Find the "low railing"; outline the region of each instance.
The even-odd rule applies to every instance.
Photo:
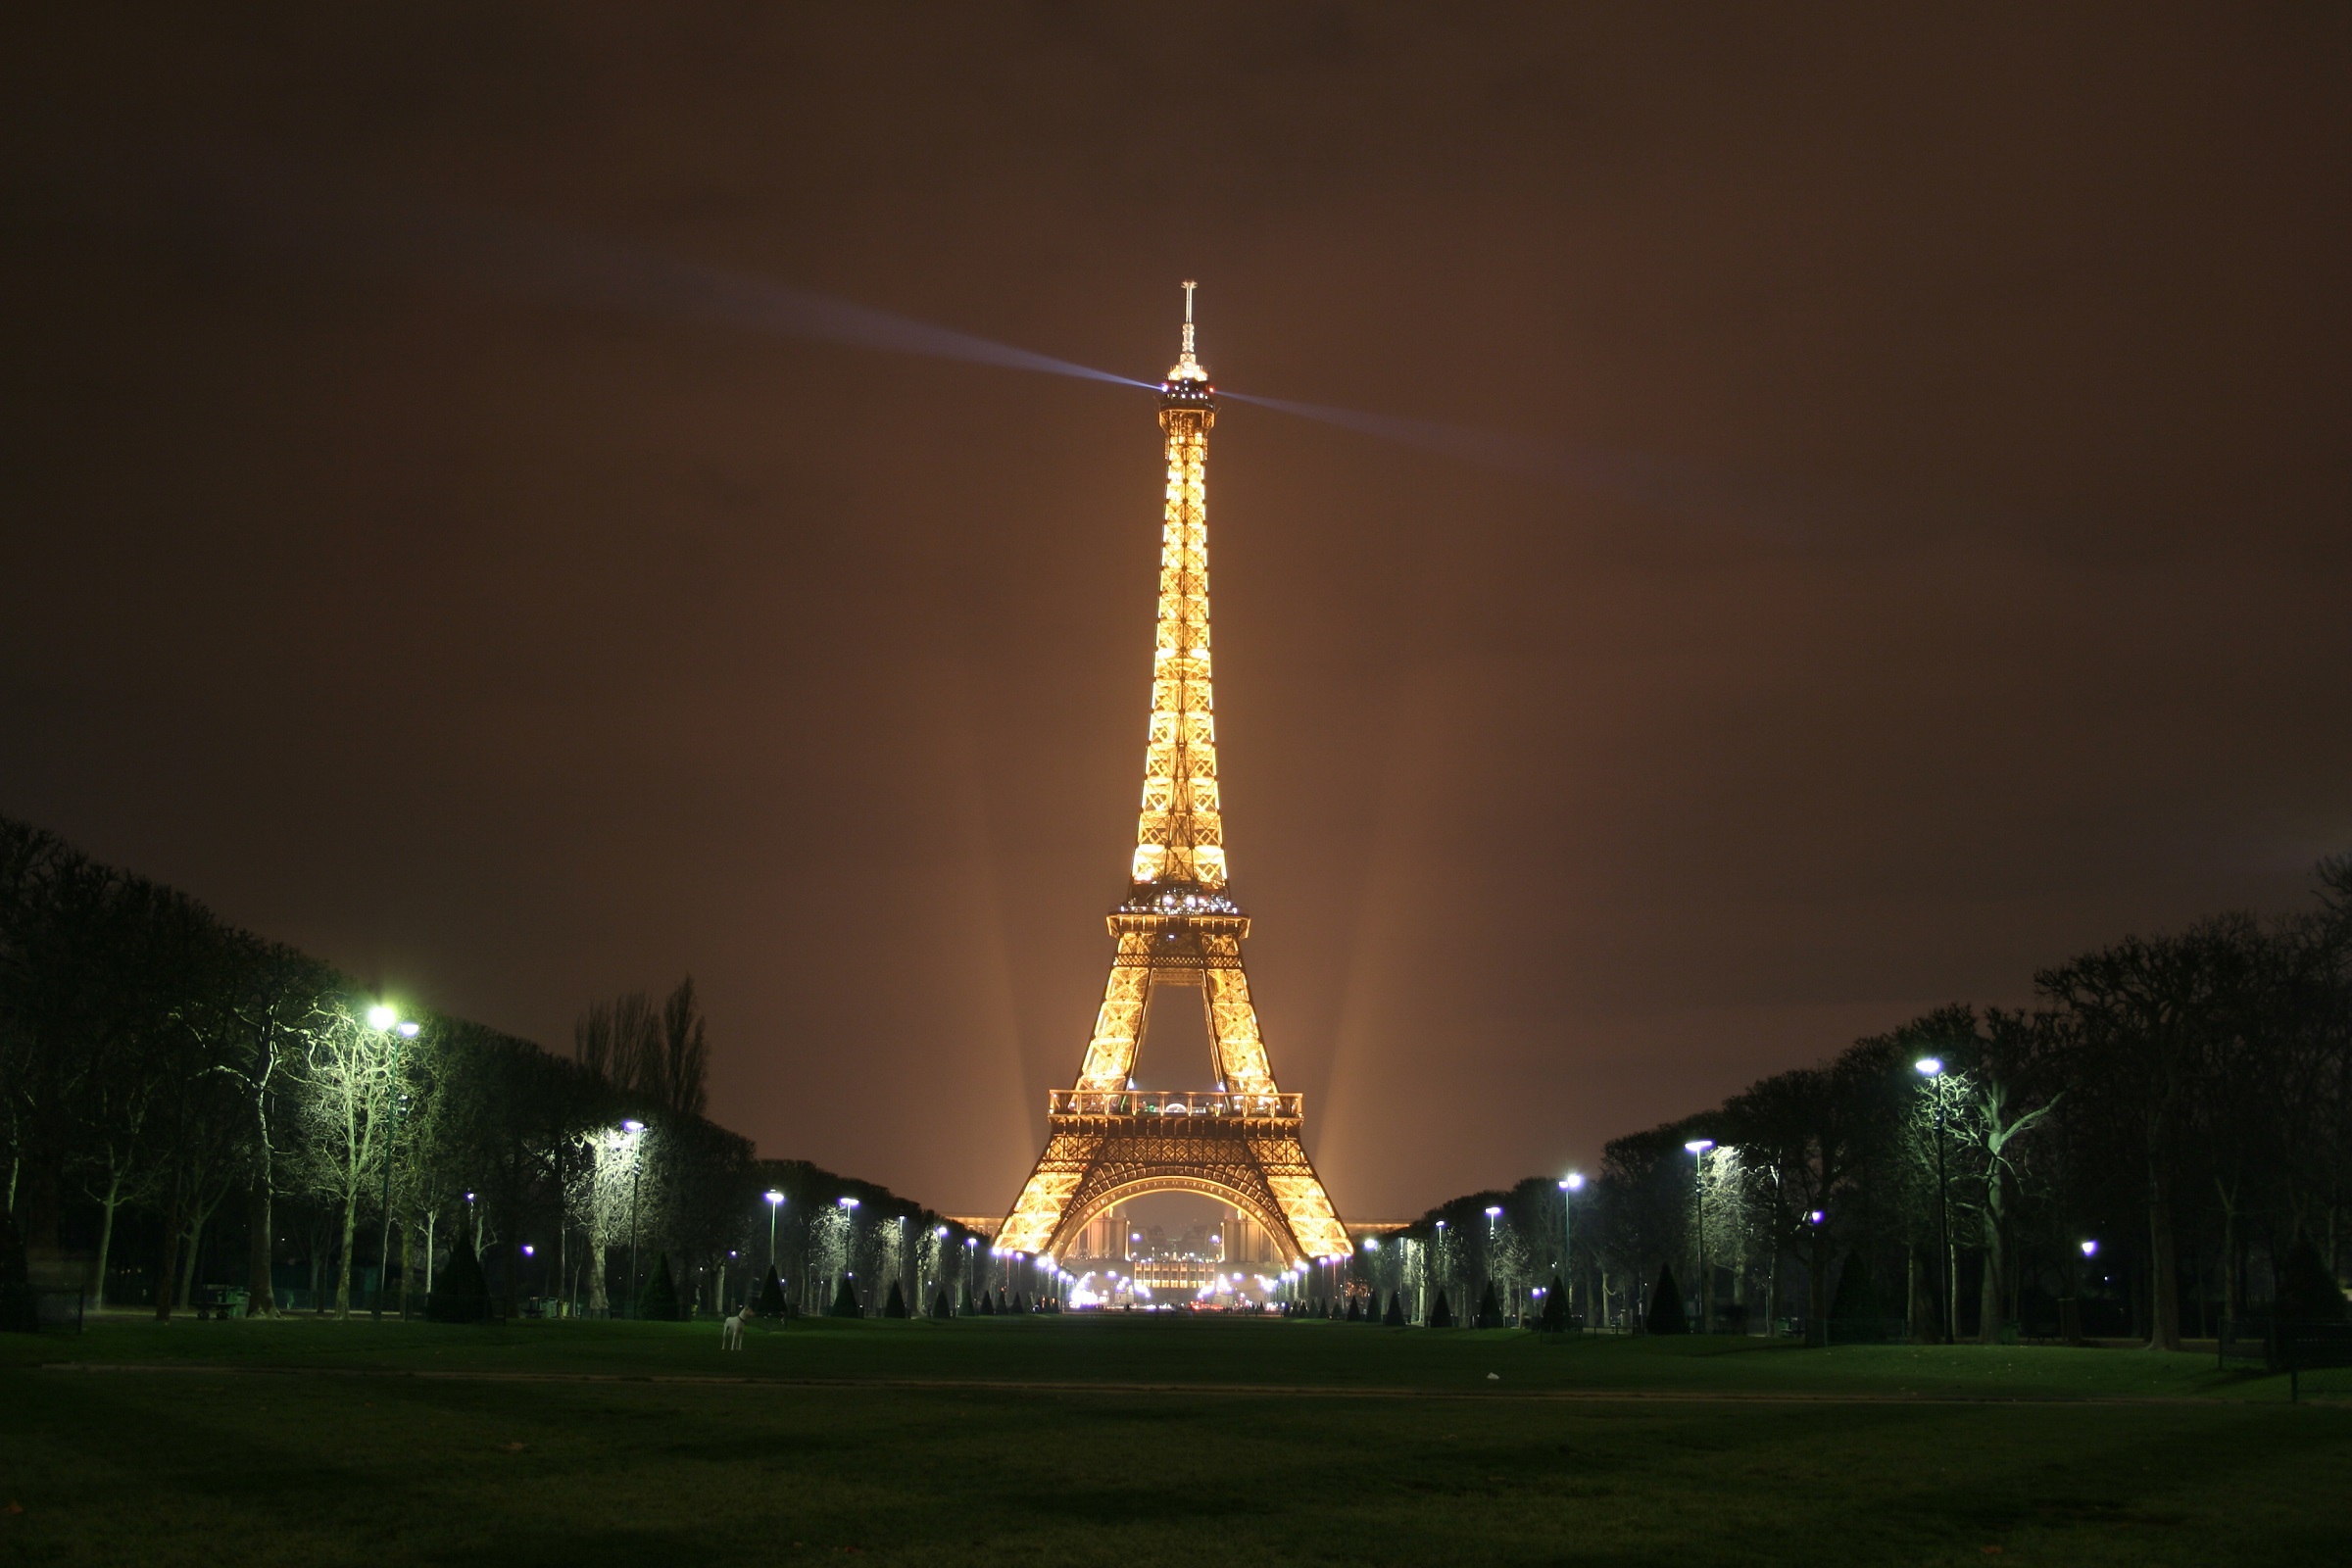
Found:
[[[1302,1096],[1296,1094],[1256,1094],[1220,1092],[1058,1090],[1049,1093],[1049,1111],[1055,1115],[1204,1117],[1230,1119],[1270,1118],[1296,1119],[1302,1115]]]

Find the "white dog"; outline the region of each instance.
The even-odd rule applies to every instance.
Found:
[[[746,1326],[753,1315],[752,1306],[747,1302],[738,1313],[728,1315],[722,1319],[722,1350],[741,1350],[744,1347],[744,1334]]]

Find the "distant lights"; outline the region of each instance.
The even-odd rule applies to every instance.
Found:
[[[2099,1249],[2099,1243],[2094,1239],[2085,1239],[2080,1245],[2081,1253],[2086,1258],[2095,1256]]]
[[[1573,1171],[1556,1183],[1560,1190],[1573,1193],[1582,1190],[1586,1184],[1586,1178],[1580,1173]]]

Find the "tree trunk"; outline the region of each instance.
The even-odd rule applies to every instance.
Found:
[[[194,1281],[199,1261],[201,1238],[208,1217],[207,1213],[199,1212],[190,1217],[186,1247],[177,1293],[177,1304],[184,1309],[191,1304]]]
[[[341,1230],[341,1251],[337,1266],[336,1310],[340,1318],[348,1319],[350,1312],[350,1298],[353,1268],[353,1250],[357,1214],[356,1197],[347,1195],[343,1207]]]
[[[172,1285],[178,1262],[176,1251],[182,1217],[180,1178],[175,1174],[172,1180],[164,1217],[162,1252],[157,1274],[155,1314],[158,1322],[168,1322],[172,1317],[173,1305]]]
[[[589,1309],[591,1313],[600,1315],[609,1313],[610,1304],[607,1281],[608,1255],[607,1245],[602,1236],[592,1238],[589,1276]]]
[[[2148,1348],[2157,1349],[2180,1350],[2180,1339],[2176,1244],[2169,1200],[2161,1175],[2151,1169],[2149,1188],[2149,1214],[2151,1249],[2149,1263],[2150,1307]]]
[[[2223,1315],[2225,1322],[2233,1322],[2242,1314],[2238,1297],[2239,1271],[2237,1264],[2237,1213],[2229,1192],[2225,1188],[2222,1193],[2224,1224],[2222,1247],[2223,1293]]]
[[[96,1250],[93,1300],[95,1308],[103,1308],[107,1303],[107,1281],[112,1236],[120,1203],[120,1182],[110,1185],[107,1195],[101,1201],[102,1221]]]
[[[272,1267],[274,1249],[272,1199],[266,1161],[263,1174],[255,1180],[248,1201],[249,1241],[247,1251],[248,1295],[248,1317],[272,1317],[276,1315]]]
[[[1807,1262],[1808,1290],[1806,1344],[1814,1348],[1827,1348],[1829,1325],[1828,1313],[1829,1252],[1826,1240],[1816,1226]]]
[[[1905,1246],[1905,1318],[1908,1337],[1914,1342],[1925,1343],[1931,1338],[1925,1320],[1925,1297],[1921,1287],[1921,1272],[1919,1264],[1919,1250],[1916,1244],[1907,1242]]]
[[[1998,1344],[2004,1319],[2006,1256],[2004,1251],[2003,1207],[1996,1181],[1988,1191],[1986,1211],[1984,1217],[1982,1268],[1979,1297],[1979,1341],[1987,1346]]]
[[[48,1149],[36,1148],[28,1164],[22,1192],[23,1203],[16,1211],[20,1233],[29,1258],[55,1258],[60,1250],[61,1202],[58,1174]]]

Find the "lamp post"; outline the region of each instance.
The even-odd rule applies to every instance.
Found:
[[[642,1162],[642,1135],[646,1124],[634,1119],[625,1119],[621,1125],[632,1152],[632,1199],[631,1202],[629,1314],[634,1317],[638,1301],[639,1227],[639,1199]]]
[[[383,1297],[389,1277],[390,1256],[389,1190],[398,1118],[401,1052],[404,1042],[416,1036],[420,1029],[416,1022],[399,1019],[395,1008],[379,1003],[369,1007],[367,1016],[369,1027],[389,1037],[390,1064],[380,1206],[379,1275],[371,1307],[371,1319],[380,1322]]]
[[[1938,1302],[1942,1342],[1948,1346],[1954,1343],[1953,1322],[1956,1306],[1956,1293],[1953,1288],[1945,1158],[1945,1127],[1946,1111],[1942,1062],[1936,1056],[1924,1056],[1915,1062],[1915,1070],[1930,1081],[1935,1094],[1935,1117],[1938,1208],[1939,1253],[1938,1271],[1942,1278],[1939,1284]]]
[[[976,1310],[977,1294],[976,1279],[976,1259],[977,1236],[967,1236],[965,1243],[966,1254],[966,1269],[964,1310],[967,1314]]]
[[[1563,1239],[1562,1283],[1564,1292],[1563,1316],[1573,1315],[1576,1279],[1573,1262],[1573,1196],[1585,1186],[1585,1178],[1579,1173],[1572,1171],[1556,1183],[1563,1196]]]
[[[1437,1290],[1443,1296],[1446,1256],[1445,1243],[1445,1232],[1448,1222],[1439,1219],[1434,1224],[1433,1267],[1429,1272],[1438,1279]],[[1434,1303],[1424,1303],[1424,1323],[1428,1321],[1430,1313],[1434,1311]]]
[[[770,1228],[769,1264],[771,1273],[775,1271],[777,1247],[776,1238],[777,1218],[786,1197],[779,1190],[768,1189],[762,1197],[770,1209]]]
[[[1483,1308],[1484,1292],[1492,1284],[1494,1252],[1497,1219],[1503,1211],[1499,1205],[1490,1205],[1484,1211],[1487,1218],[1486,1246],[1482,1255],[1480,1272],[1482,1283],[1481,1300],[1473,1311],[1473,1326],[1482,1326],[1476,1323],[1477,1310]]]
[[[1699,1312],[1699,1333],[1712,1333],[1712,1282],[1709,1278],[1706,1249],[1704,1165],[1707,1152],[1715,1148],[1714,1140],[1698,1139],[1686,1142],[1685,1149],[1694,1155],[1694,1189],[1696,1203],[1696,1232],[1695,1243]]]
[[[856,1210],[860,1206],[858,1199],[844,1196],[836,1199],[836,1207],[843,1212],[849,1233],[849,1240],[845,1256],[851,1261],[855,1260]],[[855,1271],[845,1263],[844,1279],[855,1279]],[[823,1304],[823,1309],[830,1311],[830,1302]],[[856,1294],[853,1288],[853,1300]]]

